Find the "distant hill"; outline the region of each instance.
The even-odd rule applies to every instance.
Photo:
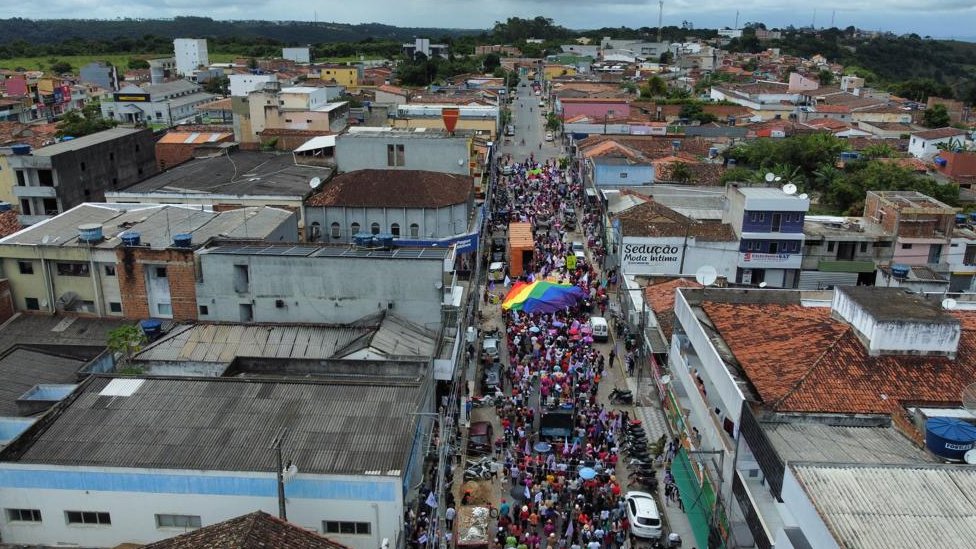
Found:
[[[429,37],[435,39],[442,37],[478,34],[484,30],[398,27],[376,23],[348,24],[327,22],[275,21],[220,21],[204,17],[178,17],[173,19],[136,19],[92,20],[70,19],[36,20],[18,18],[0,19],[0,44],[22,41],[33,44],[51,44],[73,39],[87,41],[91,40],[108,41],[120,38],[135,39],[150,35],[171,39],[181,37],[206,38],[240,38],[271,39],[290,46],[331,42],[357,42],[369,39],[378,40],[410,40],[415,37]]]

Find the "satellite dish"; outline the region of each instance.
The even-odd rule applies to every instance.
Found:
[[[805,200],[809,198],[808,194],[807,193],[803,193],[798,196],[801,199]]]
[[[321,179],[318,177],[313,177],[309,182],[311,188],[314,189],[318,187],[321,183]]]
[[[776,176],[775,178],[775,182],[776,180],[777,182],[782,180],[782,177],[780,176]]]
[[[976,383],[973,383],[964,388],[961,395],[962,406],[972,415],[976,418]]]
[[[671,381],[671,376],[666,374],[666,375],[661,376],[660,381],[662,385],[666,385],[670,383]]]
[[[797,191],[798,190],[796,185],[791,183],[786,183],[782,188],[782,190],[785,194],[790,195],[794,195]]]
[[[772,173],[770,172],[765,174],[765,181],[770,183],[773,182],[776,176]]]
[[[761,281],[758,285],[759,288],[763,288],[767,287],[767,283],[764,281],[762,283]]]
[[[963,458],[966,464],[972,465],[976,465],[976,449],[971,449],[964,454]]]
[[[701,267],[696,271],[695,278],[696,282],[704,286],[709,286],[715,283],[717,276],[717,270],[712,266],[706,265]]]
[[[945,309],[950,310],[955,308],[957,304],[956,300],[952,298],[947,298],[942,301],[942,307]]]

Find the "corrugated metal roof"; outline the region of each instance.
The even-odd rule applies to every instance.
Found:
[[[416,357],[428,359],[434,355],[436,348],[437,334],[420,326],[388,313],[374,334],[369,343],[370,348],[389,357]]]
[[[976,468],[955,466],[855,466],[792,465],[791,469],[840,546],[849,549],[914,549],[920,547],[937,547],[941,549],[971,549],[976,536]]]
[[[374,469],[385,473],[404,470],[418,416],[413,415],[423,392],[418,384],[320,383],[189,378],[181,379],[148,379],[130,396],[101,396],[102,391],[113,379],[98,376],[85,385],[78,397],[55,416],[46,428],[31,435],[26,448],[6,448],[0,460],[55,465],[274,472],[276,456],[268,445],[283,426],[289,429],[283,445],[284,452],[303,472],[323,474],[361,474]]]
[[[920,450],[903,435],[889,427],[834,426],[820,423],[800,422],[784,423],[763,423],[763,430],[782,460],[789,462],[810,461],[836,463],[891,464],[928,462],[935,461],[928,454]]]
[[[277,325],[203,324],[178,326],[135,356],[136,361],[181,361],[230,363],[237,357],[261,357],[322,360],[334,357],[336,352],[349,346],[356,340],[373,332],[375,328],[358,326],[299,326]]]
[[[56,384],[75,383],[77,379],[77,371],[85,364],[85,360],[24,348],[15,348],[0,359],[0,378],[3,382],[0,386],[0,416],[19,416],[15,401],[33,386],[40,384]]]

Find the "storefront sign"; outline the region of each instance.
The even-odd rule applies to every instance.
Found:
[[[774,263],[783,262],[788,262],[791,258],[791,254],[786,253],[778,254],[757,253],[749,252],[743,253],[743,262],[747,263],[752,262]]]
[[[674,239],[649,239],[645,242],[631,242],[625,241],[622,247],[621,264],[625,273],[634,274],[669,273],[677,274],[680,268],[680,262],[682,251],[682,245]]]

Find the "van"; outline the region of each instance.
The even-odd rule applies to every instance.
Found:
[[[490,363],[499,357],[498,345],[499,341],[497,338],[484,338],[482,345],[482,350],[485,361]]]
[[[501,262],[494,262],[489,265],[488,276],[488,280],[499,282],[504,280],[505,276],[505,263]]]
[[[605,342],[608,341],[609,335],[609,329],[607,320],[603,317],[597,317],[595,316],[590,318],[590,322],[592,329],[592,336],[595,341]]]
[[[514,136],[515,134],[515,129],[513,125],[510,124],[506,126],[505,131],[505,135],[508,136]]]
[[[571,248],[573,252],[583,252],[584,250],[584,246],[582,242],[578,241],[573,241],[571,244]]]

